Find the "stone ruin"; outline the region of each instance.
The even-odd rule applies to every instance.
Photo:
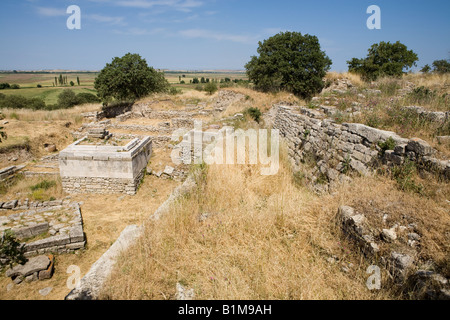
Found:
[[[79,193],[87,193],[108,194],[125,193],[130,195],[134,195],[143,177],[152,152],[152,142],[150,137],[146,137],[142,139],[137,138],[133,140],[125,146],[112,146],[82,145],[81,143],[88,138],[84,137],[60,152],[59,159],[60,174],[64,191],[70,194]]]

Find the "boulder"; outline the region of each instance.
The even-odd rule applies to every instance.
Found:
[[[6,277],[15,277],[20,276],[25,278],[29,276],[39,272],[43,270],[47,270],[47,269],[51,263],[49,257],[45,255],[34,257],[29,259],[28,262],[23,265],[18,265],[6,271]]]

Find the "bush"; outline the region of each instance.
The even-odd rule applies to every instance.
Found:
[[[175,87],[171,87],[169,90],[169,94],[173,95],[177,95],[177,94],[181,93],[181,90],[180,90]]]
[[[37,184],[30,187],[31,192],[32,191],[35,191],[40,189],[47,190],[52,187],[56,185],[56,182],[54,181],[43,180],[43,181]]]
[[[79,104],[92,103],[98,103],[101,101],[96,95],[89,93],[80,93],[78,94],[77,95],[78,102]]]
[[[424,188],[422,184],[417,184],[414,179],[415,173],[416,175],[417,170],[416,166],[414,162],[408,159],[406,159],[404,164],[400,166],[397,166],[392,169],[392,176],[396,181],[399,189],[403,191],[407,191],[421,194]]]
[[[194,89],[198,91],[203,91],[204,89],[204,87],[200,84],[198,84]]]
[[[11,230],[6,230],[3,234],[1,238],[0,245],[0,258],[5,259],[8,261],[10,267],[12,268],[15,263],[24,264],[28,261],[27,260],[24,254],[25,252],[25,246],[18,242]]]
[[[39,84],[38,83],[37,88],[42,88],[42,86],[43,85]]]
[[[259,44],[258,51],[259,57],[253,56],[251,60],[245,65],[249,79],[254,82],[256,89],[266,92],[284,90],[306,99],[311,97],[322,90],[324,86],[323,80],[332,63],[329,57],[322,51],[317,36],[306,35],[296,32],[285,32],[276,35]]]
[[[381,42],[378,44],[374,44],[368,51],[369,53],[365,59],[360,59],[354,58],[351,60],[347,61],[349,68],[349,72],[353,72],[361,75],[364,81],[374,81],[382,76],[390,76],[399,77],[403,75],[404,70],[416,65],[418,58],[417,54],[410,50],[408,50],[406,46],[397,41],[396,43],[385,42]]]
[[[0,83],[0,90],[5,89],[9,89],[11,87],[9,83]]]
[[[13,84],[9,87],[12,89],[20,89],[20,85],[16,84]]]
[[[34,98],[28,99],[22,96],[18,95],[8,95],[10,96],[6,96],[2,99],[0,99],[0,108],[23,109],[25,109],[42,110],[46,108],[45,102],[42,99],[38,98]]]
[[[58,99],[58,106],[63,109],[66,109],[71,108],[78,104],[79,104],[79,100],[77,96],[72,89],[65,89],[59,94]]]
[[[261,118],[262,114],[260,110],[257,108],[252,107],[245,110],[244,115],[248,115],[249,116],[253,119],[258,123],[260,123]]]
[[[423,86],[416,88],[414,88],[412,92],[408,94],[407,98],[413,103],[418,104],[427,104],[431,102],[435,97],[436,96],[435,92]]]

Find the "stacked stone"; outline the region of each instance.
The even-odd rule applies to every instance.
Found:
[[[70,194],[88,193],[101,194],[115,194],[124,193],[130,195],[136,194],[137,189],[139,185],[140,181],[144,174],[144,170],[136,179],[99,178],[101,177],[61,177],[62,185],[65,191]]]
[[[288,154],[297,166],[308,155],[312,155],[317,162],[320,172],[325,175],[331,181],[342,179],[349,168],[363,175],[370,174],[381,162],[379,157],[380,153],[379,142],[384,142],[391,138],[396,144],[395,150],[386,150],[383,160],[389,164],[397,165],[402,163],[406,157],[414,161],[422,168],[427,169],[431,168],[446,177],[450,179],[450,161],[440,160],[431,157],[435,151],[424,141],[419,139],[405,139],[392,132],[376,129],[362,124],[352,123],[337,124],[319,112],[305,108],[278,106],[274,122],[274,128],[279,130],[288,147]]]
[[[392,276],[399,284],[404,285],[406,290],[410,293],[410,287],[416,287],[415,293],[418,299],[435,299],[450,300],[450,281],[437,272],[424,270],[427,266],[421,264],[420,254],[417,250],[421,237],[417,232],[415,225],[411,223],[407,226],[402,226],[397,224],[388,229],[379,230],[370,226],[366,217],[363,213],[357,212],[352,207],[342,206],[338,212],[338,220],[344,235],[349,239],[356,243],[366,257],[371,261],[375,260],[388,270]],[[403,240],[401,242],[396,233],[405,233],[407,241]],[[379,243],[384,249],[380,250]]]
[[[25,244],[25,255],[28,256],[50,252],[57,253],[63,253],[72,252],[79,249],[84,248],[85,244],[81,211],[78,203],[70,203],[60,200],[44,206],[40,202],[40,206],[33,207],[34,203],[30,203],[29,208],[35,208],[31,210],[7,216],[0,217],[0,232],[2,233],[6,230],[10,229],[18,239],[25,239],[48,233],[51,236],[44,239]],[[63,219],[58,219],[52,217],[57,213],[61,213],[61,210],[64,214]]]
[[[109,132],[104,128],[92,128],[88,130],[88,137],[91,138],[100,139],[104,139],[107,137],[109,137]]]

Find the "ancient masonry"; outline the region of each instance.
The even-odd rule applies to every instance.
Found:
[[[55,253],[69,253],[85,247],[86,240],[84,235],[82,218],[79,204],[70,202],[69,200],[59,200],[42,202],[25,200],[25,201],[12,200],[7,202],[0,202],[1,211],[20,211],[6,216],[0,216],[0,236],[6,230],[11,230],[18,239],[24,241],[25,255],[27,257],[50,252]],[[43,239],[32,241],[34,237],[43,237],[48,236]],[[0,257],[0,263],[4,262]]]
[[[318,172],[315,176],[322,175],[332,184],[349,178],[345,175],[352,170],[364,175],[369,174],[381,164],[401,165],[408,159],[417,163],[418,167],[438,174],[442,177],[450,179],[450,160],[440,160],[435,158],[436,151],[426,142],[417,138],[405,139],[392,132],[380,130],[359,123],[347,123],[339,124],[330,119],[322,112],[302,107],[275,106],[276,110],[271,110],[274,116],[273,127],[279,130],[287,145],[290,159],[297,166],[309,156],[317,163]],[[385,142],[391,138],[395,143],[395,148],[391,150],[380,151],[379,142]]]
[[[116,146],[105,146],[79,145],[87,138],[83,138],[77,141],[64,150],[60,152],[59,159],[60,174],[64,190],[68,193],[87,193],[108,194],[125,193],[130,195],[134,195],[143,177],[152,152],[152,142],[150,137],[146,137],[142,139],[135,139],[124,147]]]

